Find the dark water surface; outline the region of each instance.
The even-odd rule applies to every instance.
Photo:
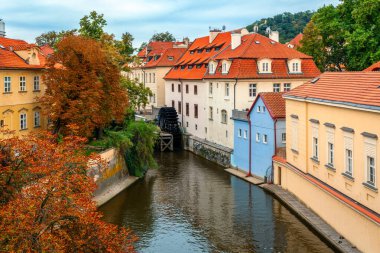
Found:
[[[158,170],[150,170],[144,179],[136,183],[99,209],[105,214],[104,219],[109,222],[130,227],[139,238],[136,247],[138,252],[180,253],[209,252],[311,252],[319,253],[333,251],[315,235],[279,202],[260,188],[228,174],[220,167],[188,152],[181,152],[157,154],[157,160],[160,166]]]

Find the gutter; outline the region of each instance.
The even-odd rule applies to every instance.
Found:
[[[249,155],[248,153],[249,161],[249,170],[247,175],[245,176],[248,177],[252,176],[251,169],[252,171],[251,159],[252,159],[251,155],[252,143],[252,136],[251,123],[251,119],[249,114],[248,115],[249,134]]]
[[[234,87],[234,110],[236,110],[236,88],[238,80],[236,77]]]

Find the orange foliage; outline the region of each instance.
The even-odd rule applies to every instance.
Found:
[[[136,239],[130,231],[102,221],[95,204],[92,200],[92,193],[96,186],[92,178],[86,175],[90,158],[92,163],[97,162],[100,166],[104,166],[97,156],[85,156],[83,149],[84,138],[69,136],[58,142],[55,136],[48,133],[41,133],[20,139],[16,137],[0,140],[0,249],[10,252],[134,252],[133,243]]]
[[[115,63],[114,58],[107,48],[100,43],[91,39],[78,36],[69,36],[62,40],[57,46],[57,50],[53,56],[49,59],[47,72],[44,76],[44,82],[47,87],[46,93],[41,100],[45,111],[54,124],[55,129],[55,133],[62,132],[60,133],[67,134],[69,124],[76,124],[80,127],[80,136],[90,137],[93,133],[95,129],[101,129],[114,120],[120,123],[124,118],[125,112],[128,105],[128,98],[126,90],[120,85],[120,69]]]

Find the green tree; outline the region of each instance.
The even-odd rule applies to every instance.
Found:
[[[149,87],[144,87],[143,83],[139,83],[135,80],[133,80],[126,78],[122,78],[121,81],[123,87],[127,90],[129,101],[129,103],[131,110],[140,110],[141,108],[145,108],[149,101],[149,97],[153,96],[153,92],[151,91]]]
[[[77,32],[76,28],[71,30],[62,30],[61,32],[51,31],[44,33],[43,33],[39,36],[35,38],[36,44],[39,46],[48,45],[53,48],[56,48],[57,43],[61,41],[64,37],[75,35]]]
[[[139,47],[138,52],[142,51],[143,49],[147,47],[148,44],[145,42],[144,42],[140,45],[140,49]]]
[[[100,40],[104,32],[103,28],[107,25],[107,21],[104,19],[104,15],[103,14],[99,14],[95,11],[92,11],[89,15],[85,15],[80,21],[80,25],[79,32],[82,36],[88,37],[96,40]]]
[[[168,32],[156,33],[154,34],[150,40],[150,42],[155,41],[168,42],[172,42],[176,41],[175,37],[171,33],[167,31]]]

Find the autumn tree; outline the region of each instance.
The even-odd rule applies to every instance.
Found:
[[[113,121],[120,122],[124,119],[125,112],[128,105],[128,98],[127,93],[120,83],[120,72],[119,68],[106,50],[102,47],[101,43],[81,36],[70,36],[62,40],[57,46],[57,51],[48,61],[48,68],[43,78],[47,88],[45,94],[41,99],[44,110],[52,122],[54,127],[54,133],[68,134],[68,126],[72,124],[77,124],[80,129],[79,135],[87,137],[91,137],[96,129],[100,135],[102,129]]]
[[[172,42],[177,40],[175,39],[174,35],[167,31],[167,32],[156,33],[151,37],[150,42],[155,41],[168,42]]]
[[[93,179],[87,175],[89,166],[97,166],[101,171],[104,166],[100,158],[94,155],[86,156],[83,147],[85,139],[72,136],[65,137],[57,142],[57,136],[47,133],[40,133],[22,138],[13,137],[0,140],[0,248],[7,252],[133,252],[133,243],[136,238],[127,230],[105,222],[101,220],[101,215],[97,210],[96,205],[92,200],[92,194],[96,186]]]
[[[44,33],[35,38],[36,44],[39,46],[48,45],[53,48],[55,48],[58,42],[62,40],[65,37],[75,35],[77,31],[76,29],[71,29],[73,30],[62,30],[61,32],[51,31]]]

